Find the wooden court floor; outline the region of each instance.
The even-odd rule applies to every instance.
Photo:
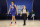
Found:
[[[15,24],[14,20],[12,25],[10,25],[11,20],[0,20],[0,27],[40,27],[40,20],[26,20],[26,24],[27,25],[23,26],[23,20],[16,20],[16,24]]]

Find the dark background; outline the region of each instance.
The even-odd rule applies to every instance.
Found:
[[[33,7],[33,9],[35,13],[37,19],[40,19],[40,0],[34,0]]]
[[[6,12],[7,14],[7,5],[6,0],[0,0],[0,20],[9,19],[11,19],[11,16],[7,16]],[[36,17],[35,15],[35,20],[40,20],[40,0],[34,0],[33,5],[33,10],[34,10]],[[18,16],[20,17],[16,16],[16,19],[22,19],[20,16]],[[31,19],[30,17],[29,19]]]

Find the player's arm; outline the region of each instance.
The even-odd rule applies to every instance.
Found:
[[[11,9],[11,4],[8,12],[8,15]]]
[[[17,12],[17,16],[18,14],[18,10],[15,4],[15,6]]]

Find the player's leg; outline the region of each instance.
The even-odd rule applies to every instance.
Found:
[[[24,24],[22,25],[25,25],[25,17],[23,13],[22,16]]]
[[[28,15],[24,14],[24,25],[26,25],[26,16]]]
[[[25,15],[24,18],[24,24],[22,25],[25,25]]]
[[[25,13],[24,16],[24,26],[26,21]]]
[[[16,20],[14,15],[13,17],[15,18],[13,18],[16,24]]]
[[[12,20],[11,25],[13,22],[13,17],[12,15]]]

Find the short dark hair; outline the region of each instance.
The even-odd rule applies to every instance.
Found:
[[[14,1],[11,2],[16,3]]]

